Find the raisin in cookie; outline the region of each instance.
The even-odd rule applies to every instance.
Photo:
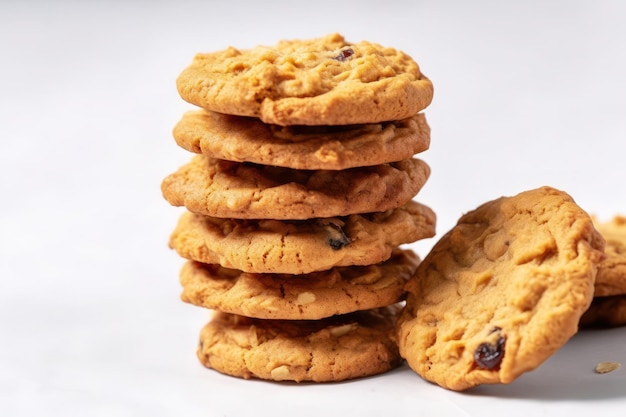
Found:
[[[411,57],[401,51],[364,41],[356,43],[347,42],[339,33],[324,37],[306,40],[285,40],[272,47],[260,46],[242,51],[232,47],[217,52],[196,54],[191,64],[177,77],[177,88],[182,98],[195,105],[221,113],[257,117],[265,123],[283,125],[338,125],[372,123],[404,119],[412,116],[429,105],[433,96],[433,86],[429,79],[422,74],[418,65]]]
[[[626,217],[619,215],[607,222],[600,222],[595,219],[595,224],[597,229],[602,235],[606,241],[606,259],[599,265],[595,287],[595,296],[598,297],[626,294]]]
[[[435,236],[435,213],[427,206],[411,201],[400,208],[387,211],[342,217],[293,221],[228,219],[205,216],[188,212],[183,213],[170,237],[169,244],[181,256],[188,259],[253,273],[275,273],[300,274],[326,270],[337,266],[366,265],[378,263],[387,259],[396,246]]]
[[[398,366],[401,362],[392,334],[397,308],[394,306],[372,310],[367,310],[320,320],[269,320],[257,319],[220,312],[216,312],[211,320],[201,331],[197,355],[205,366],[226,374],[247,379],[256,378],[277,381],[296,381],[333,382],[380,374]]]
[[[424,378],[452,390],[463,390],[484,383],[509,383],[524,372],[534,369],[559,348],[577,331],[579,319],[592,300],[597,266],[603,258],[604,241],[593,225],[591,218],[566,193],[546,187],[491,201],[462,216],[456,225],[436,243],[407,285],[407,303],[398,326],[398,341],[401,354],[415,371]]]
[[[181,270],[180,280],[183,290],[180,298],[186,302],[202,307],[254,318],[270,319],[312,320],[395,304],[403,300],[405,283],[414,273],[420,259],[410,250],[397,250],[386,262],[374,265],[331,268],[333,269],[307,274],[294,275],[284,274],[259,274],[247,273],[214,265],[188,261]]]
[[[228,218],[269,219],[307,219],[319,217],[331,217],[388,210],[399,207],[412,199],[425,183],[430,173],[430,168],[423,161],[413,158],[393,163],[338,171],[322,170],[300,170],[212,159],[202,155],[195,155],[190,162],[163,180],[161,189],[166,200],[175,206],[185,206],[189,211],[209,216]]]
[[[185,113],[173,130],[173,135],[178,145],[192,152],[201,153],[217,159],[279,166],[296,169],[315,170],[319,169],[336,170],[364,166],[377,165],[409,158],[428,149],[430,142],[430,130],[424,115],[420,113],[404,120],[362,125],[338,126],[290,126],[284,127],[266,124],[255,118],[235,116],[200,110]]]

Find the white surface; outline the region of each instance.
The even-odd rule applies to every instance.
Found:
[[[626,329],[580,333],[541,367],[507,386],[486,386],[467,393],[452,393],[424,382],[406,367],[378,377],[338,384],[316,385],[277,384],[228,378],[200,366],[194,355],[197,334],[207,313],[179,301],[178,274],[181,261],[165,244],[180,211],[169,206],[160,196],[160,180],[189,158],[173,141],[169,132],[187,106],[177,95],[173,81],[196,52],[273,43],[282,38],[309,38],[339,30],[350,40],[366,39],[405,50],[415,58],[435,84],[436,98],[426,113],[432,128],[431,149],[422,156],[432,167],[432,177],[417,198],[438,212],[438,235],[449,229],[461,214],[488,200],[545,184],[566,190],[587,210],[605,218],[626,210],[625,176],[626,44],[626,3],[618,1],[508,2],[385,1],[296,3],[284,1],[242,2],[89,2],[0,2],[0,416],[97,416],[157,416],[318,415],[321,410],[330,415],[554,416],[581,412],[604,416],[621,415],[626,403],[626,368],[603,376],[591,372],[597,361],[626,361]],[[433,243],[432,239],[414,245],[423,255]]]

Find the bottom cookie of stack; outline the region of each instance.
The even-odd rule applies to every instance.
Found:
[[[247,379],[254,378],[278,381],[294,381],[331,382],[357,378],[383,373],[399,365],[401,361],[396,344],[391,335],[398,308],[392,307],[377,308],[318,320],[277,320],[252,318],[216,311],[211,321],[202,329],[197,354],[203,364],[222,373]]]

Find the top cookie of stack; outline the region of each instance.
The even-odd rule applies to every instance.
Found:
[[[435,235],[435,213],[428,207],[413,200],[431,174],[429,166],[413,156],[429,148],[430,131],[422,110],[431,103],[434,88],[412,59],[400,51],[367,42],[349,43],[339,34],[317,39],[282,41],[273,47],[259,46],[242,52],[232,47],[222,51],[197,55],[176,81],[181,98],[201,108],[185,113],[172,132],[178,145],[195,154],[190,162],[162,181],[163,196],[173,205],[187,208],[170,239],[170,246],[189,262],[181,269],[182,300],[220,312],[202,331],[198,357],[207,366],[234,376],[294,380],[335,381],[380,373],[401,362],[392,334],[397,309],[393,306],[404,299],[404,285],[419,263],[418,256],[399,246]],[[317,358],[332,358],[333,368],[309,364]],[[245,339],[247,327],[255,336],[237,347],[228,344]],[[272,329],[259,345],[258,328]],[[291,346],[283,358],[282,343]],[[358,346],[359,356],[345,346]],[[256,361],[248,358],[260,355],[267,359]]]
[[[341,125],[375,123],[411,117],[428,106],[433,98],[433,86],[429,79],[422,74],[418,65],[412,58],[400,51],[367,42],[349,43],[338,33],[326,37],[309,40],[281,41],[273,48],[258,47],[248,50],[240,51],[232,47],[222,51],[197,55],[190,66],[184,70],[177,80],[177,87],[183,99],[203,108],[226,114],[257,117],[265,123],[280,125]]]

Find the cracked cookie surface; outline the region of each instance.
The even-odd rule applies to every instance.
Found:
[[[347,42],[340,34],[332,34],[325,37],[305,40],[284,40],[272,47],[263,46],[242,50],[231,47],[217,52],[197,54],[190,65],[177,77],[177,88],[182,98],[195,105],[221,113],[257,117],[265,123],[281,125],[339,125],[369,123],[404,119],[412,116],[429,105],[433,96],[433,86],[429,79],[423,75],[417,63],[408,55],[395,49],[364,41],[356,43]]]
[[[577,331],[579,319],[592,300],[597,267],[603,258],[604,241],[593,225],[591,218],[565,193],[548,186],[493,200],[462,216],[456,225],[435,244],[407,285],[407,304],[398,324],[398,342],[401,354],[415,371],[425,379],[452,390],[464,390],[480,384],[509,383],[525,372],[534,369],[565,343]]]
[[[310,170],[318,169],[337,170],[362,166],[377,165],[407,159],[428,149],[430,142],[430,129],[422,113],[403,120],[363,125],[337,126],[292,126],[284,127],[266,124],[255,118],[235,116],[200,110],[185,113],[173,130],[173,135],[178,145],[189,151],[204,154],[217,159]]]
[[[379,264],[364,266],[339,267],[324,271],[298,275],[284,274],[261,274],[247,273],[214,265],[190,261],[184,264],[179,279],[183,289],[181,296],[183,301],[199,306],[239,315],[264,319],[312,320],[395,304],[403,300],[405,282],[413,275],[420,259],[410,250],[396,250],[389,260]]]
[[[430,167],[421,160],[413,158],[393,163],[338,171],[326,170],[301,170],[211,159],[203,155],[195,155],[190,162],[163,180],[161,187],[165,199],[174,206],[184,206],[191,212],[220,218],[274,219],[278,220],[344,216],[353,214],[383,211],[399,207],[412,199],[424,185],[430,173]]]
[[[338,266],[365,265],[378,263],[386,260],[397,246],[434,236],[436,219],[435,214],[430,208],[414,201],[410,201],[401,207],[383,212],[350,215],[345,217],[290,221],[216,218],[187,212],[183,213],[169,239],[169,245],[182,257],[204,263],[215,264],[252,273],[276,273],[301,274],[325,270]]]
[[[392,333],[397,311],[396,305],[384,308],[367,310],[320,320],[277,320],[255,319],[216,311],[211,320],[201,331],[197,354],[200,361],[206,366],[222,373],[246,379],[255,378],[278,381],[294,381],[333,382],[381,374],[401,364]]]

